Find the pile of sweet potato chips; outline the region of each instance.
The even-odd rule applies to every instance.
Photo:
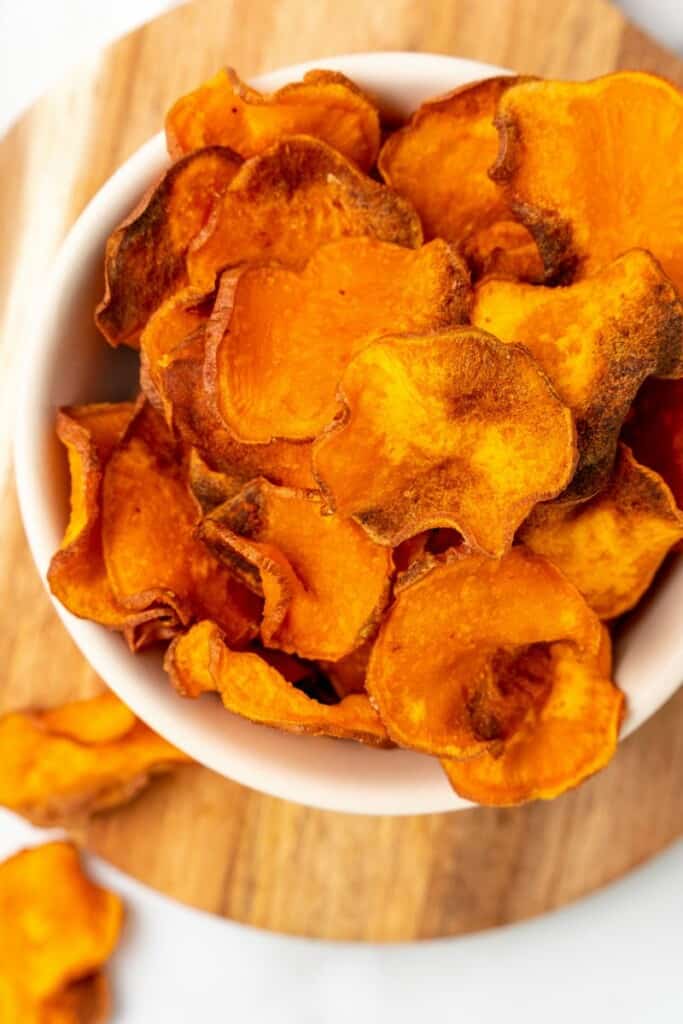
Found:
[[[271,95],[260,94],[225,70],[173,105],[165,124],[172,165],[106,243],[104,295],[95,318],[108,343],[140,349],[140,394],[129,401],[63,408],[56,421],[71,471],[71,520],[48,573],[52,591],[70,611],[121,632],[133,651],[166,643],[165,666],[177,692],[188,699],[215,692],[229,711],[270,727],[414,749],[438,758],[456,792],[482,804],[506,805],[559,795],[607,764],[615,750],[625,702],[611,675],[610,625],[639,601],[683,534],[683,339],[683,167],[678,149],[683,128],[683,94],[649,73],[618,73],[584,84],[500,77],[468,85],[423,104],[403,127],[388,134],[373,100],[341,74],[319,70]],[[114,754],[100,757],[88,792],[60,775],[55,801],[108,801],[116,790]],[[138,724],[120,751],[124,787],[166,759]],[[0,725],[47,747],[72,743],[73,728],[21,718]],[[15,796],[34,815],[51,816],[36,779]]]

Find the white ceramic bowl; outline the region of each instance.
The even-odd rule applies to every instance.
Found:
[[[373,814],[412,814],[451,810],[469,806],[452,793],[436,760],[412,752],[375,750],[354,743],[294,736],[260,727],[225,712],[212,700],[189,701],[179,698],[167,683],[158,652],[132,656],[120,637],[95,624],[75,618],[56,603],[57,612],[83,654],[108,685],[146,722],[197,760],[222,775],[278,797],[332,810]],[[23,367],[15,457],[21,510],[33,555],[42,578],[64,530],[68,505],[67,463],[54,435],[54,412],[59,405],[127,397],[135,379],[136,357],[128,351],[112,351],[93,328],[92,311],[102,289],[102,256],[107,235],[135,204],[143,191],[168,163],[162,134],[151,139],[110,178],[76,222],[60,250]],[[683,636],[680,614],[683,603],[683,563],[679,557],[619,641],[615,675],[628,697],[629,709],[624,734],[636,728],[674,693],[683,675]],[[342,70],[375,96],[388,111],[405,116],[423,100],[463,83],[497,73],[502,69],[458,58],[414,53],[378,53],[329,58],[264,75],[253,82],[260,89],[273,90],[316,66]]]

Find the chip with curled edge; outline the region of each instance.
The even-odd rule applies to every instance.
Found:
[[[189,761],[188,757],[152,731],[112,694],[105,693],[97,697],[70,703],[54,709],[10,712],[0,717],[0,758],[3,768],[0,778],[0,804],[42,826],[53,826],[80,820],[98,811],[125,803],[146,786],[152,776]]]
[[[683,306],[674,287],[651,255],[643,250],[631,250],[591,277],[566,287],[542,287],[498,279],[483,280],[476,288],[472,320],[477,326],[492,333],[505,342],[521,343],[530,350],[549,376],[560,396],[576,415],[579,457],[576,473],[563,499],[583,500],[598,492],[608,481],[615,454],[619,432],[640,385],[648,376],[675,377],[683,375]]]
[[[678,141],[683,131],[683,94],[674,84],[647,72],[622,71],[587,82],[529,81],[513,85],[499,99],[495,121],[500,135],[500,152],[491,172],[514,212],[535,237],[549,278],[557,282],[595,272],[629,249],[640,247],[651,251],[677,286],[683,289],[683,247],[681,243],[681,223],[683,219],[683,172]]]
[[[215,145],[227,146],[246,158],[260,153],[285,136],[306,135],[320,139],[368,172],[376,160],[380,139],[379,115],[376,107],[354,83],[338,71],[314,70],[306,73],[302,81],[291,83],[270,94],[262,93],[243,82],[232,68],[223,68],[195,90],[177,100],[167,114],[165,123],[168,148],[173,159],[204,146]]]
[[[467,321],[471,295],[467,267],[448,244],[438,239],[418,249],[409,249],[368,238],[352,238],[329,243],[318,249],[300,274],[273,264],[228,272],[222,276],[217,303],[207,327],[205,382],[226,425],[236,438],[249,443],[267,443],[273,439],[306,440],[316,437],[337,414],[337,384],[349,360],[371,341],[389,332],[426,332]]]
[[[551,502],[537,506],[520,530],[519,537],[527,546],[548,558],[574,583],[600,618],[611,619],[632,608],[646,591],[667,553],[683,536],[683,516],[664,480],[653,471],[638,464],[627,447],[620,445],[612,476],[606,488],[588,502],[568,506]]]
[[[350,363],[339,384],[346,415],[314,444],[314,469],[329,507],[341,516],[353,516],[379,542],[393,545],[432,526],[458,529],[469,543],[494,556],[508,549],[514,533],[536,502],[560,494],[572,477],[576,457],[574,420],[527,349],[506,345],[482,331],[464,326],[427,335],[388,336],[365,347]]]
[[[214,207],[242,165],[241,158],[227,148],[214,147],[191,154],[175,163],[145,195],[132,212],[108,239],[105,254],[105,294],[96,310],[95,319],[100,330],[112,345],[126,344],[137,348],[140,334],[151,314],[169,297],[187,282],[186,255],[189,244],[206,224]]]
[[[379,717],[365,694],[352,693],[335,704],[324,704],[306,695],[255,652],[233,652],[214,623],[206,621],[197,624],[171,644],[166,654],[165,665],[176,687],[186,696],[197,697],[204,692],[218,692],[226,709],[259,724],[272,726],[288,732],[304,733],[356,740],[377,746],[390,746],[391,742]]]
[[[510,806],[538,799],[553,799],[605,767],[615,753],[624,709],[624,696],[610,679],[608,634],[605,630],[603,653],[597,657],[582,657],[567,642],[553,645],[548,666],[549,684],[545,698],[530,704],[521,723],[500,748],[466,760],[442,760],[442,765],[451,784],[460,796],[483,805]]]
[[[109,1016],[109,988],[103,968],[118,943],[123,925],[123,907],[118,896],[93,882],[85,873],[76,848],[69,842],[55,841],[22,850],[0,864],[0,1006],[3,1024],[102,1024]]]
[[[522,547],[515,547],[499,560],[480,555],[454,552],[426,562],[421,574],[413,570],[405,580],[383,622],[372,650],[366,682],[367,690],[393,740],[403,746],[445,758],[467,758],[500,748],[517,730],[531,708],[545,701],[552,682],[551,667],[555,646],[568,643],[583,657],[595,657],[600,649],[602,626],[574,586],[550,562]]]
[[[321,516],[320,496],[275,486],[262,479],[251,482],[235,498],[218,508],[201,522],[200,535],[227,567],[265,597],[261,633],[264,643],[310,659],[338,660],[355,649],[374,631],[387,603],[393,566],[390,550],[374,543],[355,522],[338,516]]]
[[[409,203],[390,189],[367,176],[325,143],[305,136],[294,136],[280,142],[264,153],[245,162],[216,207],[208,223],[191,245],[187,262],[190,282],[206,292],[213,289],[218,272],[229,266],[262,260],[276,260],[291,268],[302,268],[320,244],[345,236],[368,236],[412,248],[422,244],[422,230],[419,218]]]

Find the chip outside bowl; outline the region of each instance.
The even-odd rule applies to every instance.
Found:
[[[120,636],[72,615],[55,601],[55,608],[74,641],[97,673],[144,721],[200,763],[230,779],[275,796],[323,809],[364,814],[419,814],[461,809],[471,805],[453,794],[436,759],[403,750],[378,750],[350,742],[295,736],[253,724],[223,711],[213,699],[183,700],[169,686],[158,651],[132,656]],[[144,144],[104,185],[79,217],[60,249],[20,373],[19,418],[15,438],[15,466],[22,517],[31,550],[43,582],[51,556],[59,544],[68,515],[68,469],[54,430],[54,414],[59,405],[125,397],[134,381],[136,356],[125,350],[110,350],[93,326],[92,313],[102,291],[102,260],[106,237],[135,204],[144,190],[169,163],[162,133]],[[675,692],[683,675],[683,632],[679,615],[683,602],[683,561],[680,556],[666,569],[655,591],[625,629],[616,648],[616,679],[627,694],[629,708],[623,736],[637,728]],[[399,52],[340,56],[285,68],[257,78],[251,84],[272,91],[317,66],[342,71],[379,99],[381,106],[391,114],[405,116],[425,99],[472,80],[506,72],[493,66],[447,56]]]

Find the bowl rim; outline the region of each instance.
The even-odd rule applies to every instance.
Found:
[[[128,703],[138,716],[197,761],[230,780],[274,796],[323,809],[360,814],[422,814],[464,809],[473,805],[452,792],[436,760],[410,751],[379,751],[359,747],[372,775],[350,781],[348,769],[354,755],[358,765],[362,758],[351,743],[306,737],[309,752],[304,761],[316,761],[315,748],[325,760],[325,773],[296,765],[296,757],[261,761],[262,752],[248,759],[244,740],[236,753],[205,734],[209,716],[197,717],[197,728],[191,726],[186,704],[173,695],[172,704],[155,690],[145,690],[136,678],[150,662],[151,652],[133,658],[121,642],[119,653],[112,646],[112,634],[102,626],[74,617],[50,595],[53,606],[84,657],[109,687]],[[95,248],[101,259],[103,226],[112,221],[112,207],[129,210],[158,171],[169,163],[162,131],[138,148],[105,182],[86,205],[61,244],[19,368],[19,411],[14,438],[14,463],[21,516],[32,555],[47,593],[46,570],[55,545],[55,525],[45,507],[45,462],[38,456],[47,415],[53,423],[55,404],[48,401],[52,388],[49,370],[59,323],[63,321],[69,287],[75,296],[84,277],[82,252]],[[292,65],[249,79],[252,86],[271,91],[312,69],[321,67],[342,71],[391,104],[410,93],[412,106],[449,88],[494,75],[512,74],[508,69],[449,55],[396,51],[339,55]],[[683,641],[680,650],[659,659],[655,686],[629,699],[629,711],[620,739],[625,738],[678,689],[683,661]],[[255,738],[271,731],[241,720],[233,729],[240,737],[245,727],[251,736],[250,746],[269,747]],[[280,742],[303,742],[299,737],[277,733]],[[683,571],[677,591],[683,601]]]

